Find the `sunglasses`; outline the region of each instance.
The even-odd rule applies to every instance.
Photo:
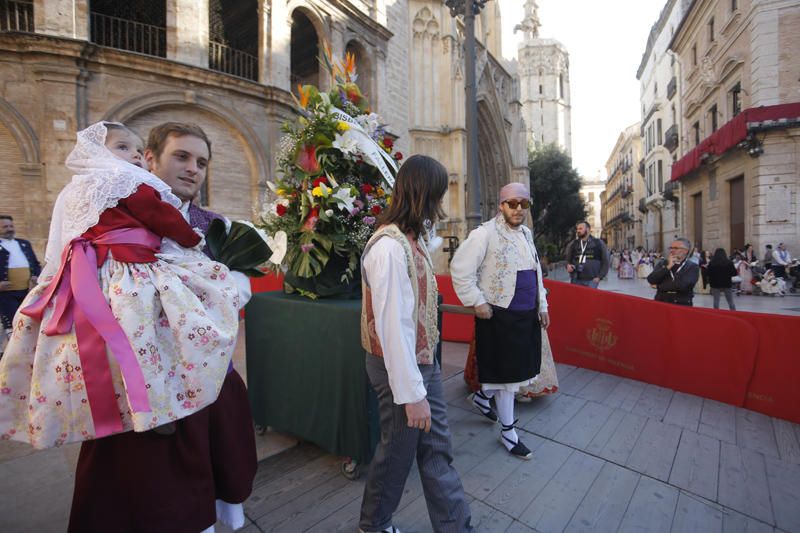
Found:
[[[508,200],[502,203],[506,204],[512,209],[516,209],[520,207],[527,210],[530,206],[530,201],[526,199],[521,200],[517,200],[511,199],[513,200]]]

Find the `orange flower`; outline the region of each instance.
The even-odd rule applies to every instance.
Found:
[[[344,66],[345,71],[349,79],[355,73],[356,69],[356,58],[354,53],[348,52],[346,55]]]
[[[298,83],[298,92],[300,99],[299,101],[301,108],[306,109],[308,105],[310,93],[310,90],[304,90],[303,86]]]

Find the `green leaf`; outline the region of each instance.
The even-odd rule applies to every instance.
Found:
[[[219,258],[226,239],[226,226],[223,220],[219,219],[213,219],[210,224],[205,239],[213,258]]]

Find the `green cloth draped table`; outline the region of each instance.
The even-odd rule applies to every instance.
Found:
[[[376,400],[365,371],[365,352],[361,346],[360,333],[361,300],[329,299],[316,300],[277,291],[254,294],[246,309],[247,385],[255,423],[312,442],[332,454],[351,457],[360,463],[369,462],[379,438],[379,425]]]

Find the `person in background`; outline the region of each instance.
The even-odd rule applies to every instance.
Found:
[[[713,297],[713,305],[715,309],[719,309],[720,297],[721,293],[725,295],[728,306],[730,310],[736,310],[733,298],[732,289],[733,283],[732,278],[737,275],[737,270],[723,248],[717,248],[713,256],[706,266],[708,282],[711,288],[711,293]]]
[[[604,242],[594,237],[590,234],[591,225],[585,221],[581,221],[576,226],[576,238],[568,245],[566,253],[567,270],[570,275],[571,283],[593,288],[597,288],[601,279],[605,278],[608,272],[610,263],[608,251]]]
[[[786,279],[787,277],[787,267],[793,261],[790,254],[782,242],[778,244],[777,250],[773,251],[772,258],[773,256],[773,264],[772,268],[776,277]]]
[[[648,276],[647,280],[657,291],[654,300],[678,305],[693,306],[693,289],[699,277],[699,267],[687,258],[691,248],[690,241],[684,238],[678,238],[670,244],[668,259],[663,262]]]
[[[15,228],[13,218],[9,215],[0,215],[0,326],[0,349],[4,346],[6,340],[11,331],[13,318],[29,290],[36,285],[41,270],[41,266],[29,241],[15,237]]]

